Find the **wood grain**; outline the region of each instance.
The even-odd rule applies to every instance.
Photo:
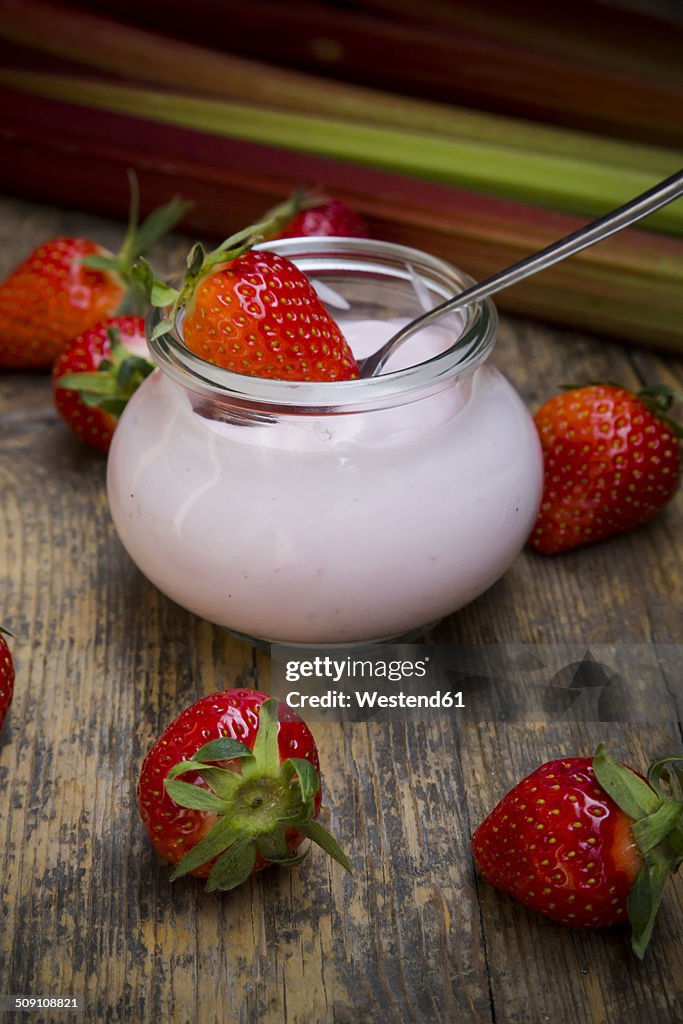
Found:
[[[674,1023],[683,1018],[683,886],[670,887],[650,954],[642,965],[632,958],[623,931],[573,931],[546,921],[486,886],[475,874],[468,847],[471,831],[513,781],[542,761],[562,753],[590,753],[603,737],[618,755],[642,767],[651,754],[680,750],[683,504],[680,499],[651,526],[608,544],[553,560],[524,552],[500,584],[427,636],[429,642],[488,644],[666,645],[658,665],[667,714],[657,723],[487,722],[442,715],[402,721],[317,725],[327,817],[354,862],[352,879],[314,850],[298,870],[265,872],[228,896],[208,897],[194,879],[169,884],[169,870],[154,854],[138,818],[134,792],[139,764],[154,736],[187,704],[204,694],[236,684],[269,687],[270,658],[173,605],[139,575],[116,539],[106,504],[103,460],[74,441],[55,415],[46,376],[0,375],[0,619],[13,630],[17,678],[15,701],[0,741],[0,994],[76,995],[88,1008],[77,1020],[273,1024],[539,1024]],[[495,360],[533,408],[560,382],[596,378],[683,382],[683,363],[528,322],[504,320]],[[114,247],[123,228],[111,222],[4,199],[0,204],[0,271],[6,270],[48,234],[88,231]],[[166,268],[179,264],[180,239],[158,253]],[[34,1014],[32,1020],[73,1019]]]

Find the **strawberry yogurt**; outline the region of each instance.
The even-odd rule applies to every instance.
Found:
[[[531,417],[510,383],[487,361],[495,339],[496,316],[487,302],[418,333],[394,355],[381,376],[374,379],[321,384],[266,381],[221,370],[196,359],[173,334],[150,343],[160,369],[144,382],[121,417],[108,458],[108,493],[113,519],[123,544],[138,567],[160,590],[193,613],[245,636],[266,642],[325,645],[363,643],[414,634],[473,600],[503,574],[526,541],[536,516],[542,488],[542,454]],[[411,249],[365,240],[304,239],[270,243],[309,273],[359,359],[379,347],[400,325],[468,283],[449,266]]]

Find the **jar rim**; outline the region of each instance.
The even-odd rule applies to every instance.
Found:
[[[361,407],[389,405],[398,399],[405,401],[409,395],[441,388],[453,378],[467,375],[487,359],[495,345],[498,318],[495,306],[489,298],[464,307],[466,321],[458,338],[448,349],[417,364],[368,378],[328,382],[276,380],[238,373],[207,362],[190,351],[177,328],[155,338],[153,332],[164,311],[154,308],[147,317],[148,346],[158,366],[175,381],[206,397],[252,408],[274,408],[303,412],[352,411]],[[325,267],[362,270],[362,261],[380,260],[385,273],[397,279],[409,280],[415,271],[427,274],[431,283],[440,280],[444,300],[475,283],[468,275],[449,263],[415,248],[381,240],[330,236],[270,240],[253,247],[258,250],[274,251],[290,259],[304,270],[309,260]]]

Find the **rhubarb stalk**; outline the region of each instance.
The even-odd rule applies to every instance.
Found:
[[[231,102],[69,76],[12,70],[0,70],[0,82],[16,89],[98,109],[207,132],[219,136],[259,142],[302,152],[342,159],[449,184],[595,216],[626,201],[654,184],[651,175],[640,170],[510,149],[500,145],[442,137]],[[673,234],[683,234],[683,204],[673,204],[650,216],[649,225]],[[667,172],[672,173],[683,164],[683,155],[671,153]]]
[[[126,167],[135,165],[148,201],[160,202],[179,190],[194,200],[184,222],[201,237],[222,238],[254,219],[299,185],[320,183],[364,214],[375,236],[412,245],[456,264],[476,278],[483,278],[580,226],[581,218],[364,166],[83,108],[0,90],[0,101],[6,111],[5,130],[0,136],[0,186],[55,202],[74,202],[74,180],[79,180],[78,201],[80,206],[122,216],[127,205]],[[683,352],[683,240],[632,228],[496,296],[499,308],[638,343]]]

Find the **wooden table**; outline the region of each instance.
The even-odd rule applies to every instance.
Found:
[[[650,755],[681,749],[681,704],[683,500],[634,535],[554,560],[523,553],[501,582],[426,638],[435,643],[611,645],[615,663],[632,643],[661,654],[662,717],[654,722],[499,722],[426,714],[406,722],[318,724],[327,817],[354,862],[351,879],[316,851],[295,871],[270,870],[224,897],[207,896],[195,879],[169,884],[169,869],[154,855],[138,816],[133,793],[141,760],[155,735],[187,704],[219,688],[269,685],[269,657],[177,607],[146,582],[125,555],[110,521],[104,488],[105,460],[75,441],[56,417],[45,375],[0,375],[0,619],[15,633],[16,695],[0,744],[1,811],[0,993],[80,997],[87,1021],[323,1024],[437,1022],[476,1024],[672,1023],[683,1019],[683,885],[669,889],[651,951],[642,965],[633,958],[623,930],[574,931],[547,921],[485,885],[474,872],[469,846],[471,831],[509,786],[538,763],[561,754],[589,754],[603,737],[617,755],[643,768]],[[601,378],[683,384],[683,362],[527,322],[504,320],[495,360],[534,409],[559,382]],[[0,272],[5,273],[41,240],[60,233],[86,233],[115,248],[122,235],[121,224],[8,199],[0,202]],[[161,264],[177,265],[180,243],[162,250]]]

